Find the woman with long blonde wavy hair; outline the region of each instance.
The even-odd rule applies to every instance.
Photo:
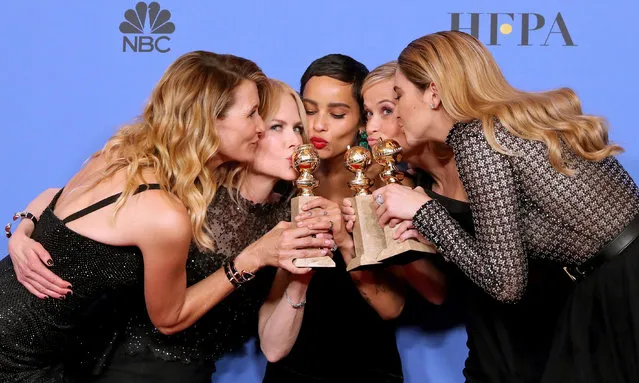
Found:
[[[226,258],[222,266],[197,281],[187,280],[186,263],[190,245],[202,251],[213,251],[216,245],[206,213],[221,180],[215,179],[216,169],[228,162],[247,163],[253,160],[259,138],[265,131],[260,113],[269,114],[271,85],[257,65],[240,57],[197,51],[183,55],[171,64],[155,88],[139,120],[117,132],[62,189],[47,191],[33,201],[22,216],[26,217],[13,236],[23,238],[22,244],[39,243],[31,254],[42,259],[64,284],[43,286],[49,276],[39,277],[8,257],[0,261],[0,375],[2,382],[25,381],[31,382],[62,381],[68,377],[62,363],[80,314],[104,297],[127,292],[126,301],[137,300],[130,287],[143,282],[145,314],[159,333],[173,334],[186,329],[236,289],[253,278],[256,271],[266,266],[286,266],[286,258],[316,255],[319,251],[288,249],[284,256],[279,245],[284,227],[279,227],[257,245],[248,246],[236,256]],[[291,266],[292,272],[303,272]]]
[[[520,91],[508,84],[491,54],[477,39],[465,33],[448,31],[428,35],[411,42],[399,55],[395,83],[399,117],[409,146],[418,146],[428,141],[441,143],[451,148],[461,181],[470,201],[475,229],[474,237],[464,232],[440,204],[424,193],[393,185],[375,191],[380,223],[405,221],[403,228],[414,227],[427,239],[435,244],[444,258],[453,263],[475,284],[497,301],[515,303],[523,296],[527,286],[529,259],[539,259],[551,261],[577,282],[559,318],[543,382],[630,382],[639,377],[639,346],[632,340],[639,331],[639,313],[633,304],[639,296],[639,240],[639,188],[614,156],[622,148],[609,142],[606,122],[600,118],[583,114],[577,97],[570,89],[562,89],[538,93]]]

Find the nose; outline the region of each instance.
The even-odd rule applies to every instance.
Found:
[[[256,125],[256,131],[257,135],[261,138],[263,135],[266,129],[266,124],[260,115],[259,115],[255,118],[257,118]]]
[[[377,116],[371,116],[373,117],[369,119],[366,124],[366,132],[368,136],[370,136],[380,131],[381,122]]]
[[[297,133],[292,130],[294,129],[287,129],[286,132],[285,142],[285,146],[290,149],[293,149],[303,143],[303,140],[301,136]]]
[[[326,117],[324,114],[318,113],[318,114],[313,116],[308,120],[309,124],[310,125],[312,130],[319,132],[326,131],[327,129]]]

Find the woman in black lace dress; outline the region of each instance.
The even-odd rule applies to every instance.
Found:
[[[257,311],[272,282],[275,269],[267,268],[256,273],[255,278],[232,293],[186,330],[172,335],[164,335],[156,329],[145,310],[142,294],[128,293],[130,297],[125,308],[119,307],[116,313],[109,302],[103,303],[83,325],[82,331],[77,334],[79,351],[67,360],[80,381],[86,381],[86,368],[92,369],[101,376],[93,379],[100,382],[172,382],[176,381],[209,382],[215,367],[215,361],[227,351],[240,345],[257,331]],[[187,261],[187,285],[193,285],[221,268],[224,263],[254,243],[258,245],[272,234],[263,236],[280,222],[290,220],[289,199],[271,192],[279,179],[290,181],[297,175],[290,165],[290,157],[295,146],[307,141],[304,129],[304,109],[298,95],[288,86],[276,80],[269,80],[271,84],[270,102],[277,109],[266,123],[266,130],[256,149],[254,165],[249,168],[229,168],[217,173],[224,176],[227,187],[220,188],[208,209],[207,219],[215,240],[214,251],[202,251],[192,244]],[[37,246],[26,239],[12,238],[13,247],[33,249]],[[330,234],[317,234],[320,240],[330,240]],[[93,335],[97,326],[105,333],[100,336]],[[23,259],[23,253],[11,255],[17,259]],[[236,184],[240,185],[239,189],[230,188]]]
[[[639,354],[635,340],[639,331],[639,317],[634,304],[639,296],[639,266],[636,216],[639,211],[639,189],[614,156],[622,149],[608,142],[607,129],[602,119],[582,114],[577,97],[568,88],[538,94],[515,90],[507,83],[487,49],[472,36],[458,32],[439,32],[413,41],[400,55],[395,82],[399,113],[410,146],[427,141],[444,143],[452,149],[461,181],[468,195],[475,225],[475,237],[466,233],[438,202],[421,192],[391,185],[375,192],[380,222],[405,220],[436,245],[445,259],[457,265],[469,279],[498,301],[515,303],[526,290],[529,259],[546,259],[567,270],[578,282],[563,311],[554,338],[549,360],[542,382],[632,382],[639,376]]]

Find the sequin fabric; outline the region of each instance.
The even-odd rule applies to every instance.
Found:
[[[64,354],[81,315],[97,298],[132,287],[142,277],[142,257],[137,248],[112,246],[100,243],[80,235],[66,227],[52,212],[57,196],[41,216],[32,238],[43,245],[49,252],[54,262],[50,269],[55,273],[72,284],[74,294],[63,300],[51,299],[42,300],[29,293],[17,280],[10,257],[6,257],[0,261],[0,382],[63,382],[66,378],[61,365]]]
[[[240,346],[248,339],[257,334],[257,320],[259,308],[269,291],[276,271],[274,268],[266,268],[257,272],[255,278],[236,290],[223,301],[214,307],[191,327],[175,335],[164,335],[154,328],[142,303],[127,325],[123,347],[131,354],[151,352],[160,358],[188,363],[201,361],[212,362],[220,358],[223,354]],[[189,285],[195,284],[220,268],[226,259],[237,255],[250,244],[258,239],[281,221],[290,221],[290,204],[286,200],[273,204],[254,204],[238,196],[239,205],[234,202],[226,189],[221,188],[209,208],[208,217],[214,235],[216,248],[214,253],[202,253],[195,248],[191,249],[187,262],[187,279]]]
[[[469,123],[456,123],[445,141],[452,147],[461,180],[466,189],[471,205],[476,233],[475,239],[464,232],[437,201],[431,200],[420,208],[413,219],[415,227],[436,245],[446,259],[454,263],[474,282],[499,301],[515,302],[523,295],[527,282],[528,258],[550,259],[562,265],[578,265],[586,261],[619,233],[639,213],[639,190],[633,180],[615,158],[610,157],[598,162],[584,160],[568,150],[564,150],[566,161],[575,172],[572,176],[564,175],[554,170],[548,161],[547,150],[542,142],[526,140],[512,135],[498,122],[496,129],[497,142],[514,155],[501,154],[491,147],[483,133],[481,121],[475,120]]]

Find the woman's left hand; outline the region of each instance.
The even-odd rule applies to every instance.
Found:
[[[312,229],[316,227],[324,227],[328,221],[330,230],[332,232],[334,241],[337,246],[341,247],[350,240],[350,236],[347,232],[340,207],[337,203],[322,197],[317,197],[305,204],[302,208],[303,212],[294,218],[296,223],[297,227],[308,227]]]
[[[414,189],[409,187],[396,184],[389,184],[373,192],[374,202],[377,206],[376,212],[380,225],[385,226],[391,219],[400,221],[411,220],[422,205],[431,200],[429,196],[425,194],[421,186]]]

